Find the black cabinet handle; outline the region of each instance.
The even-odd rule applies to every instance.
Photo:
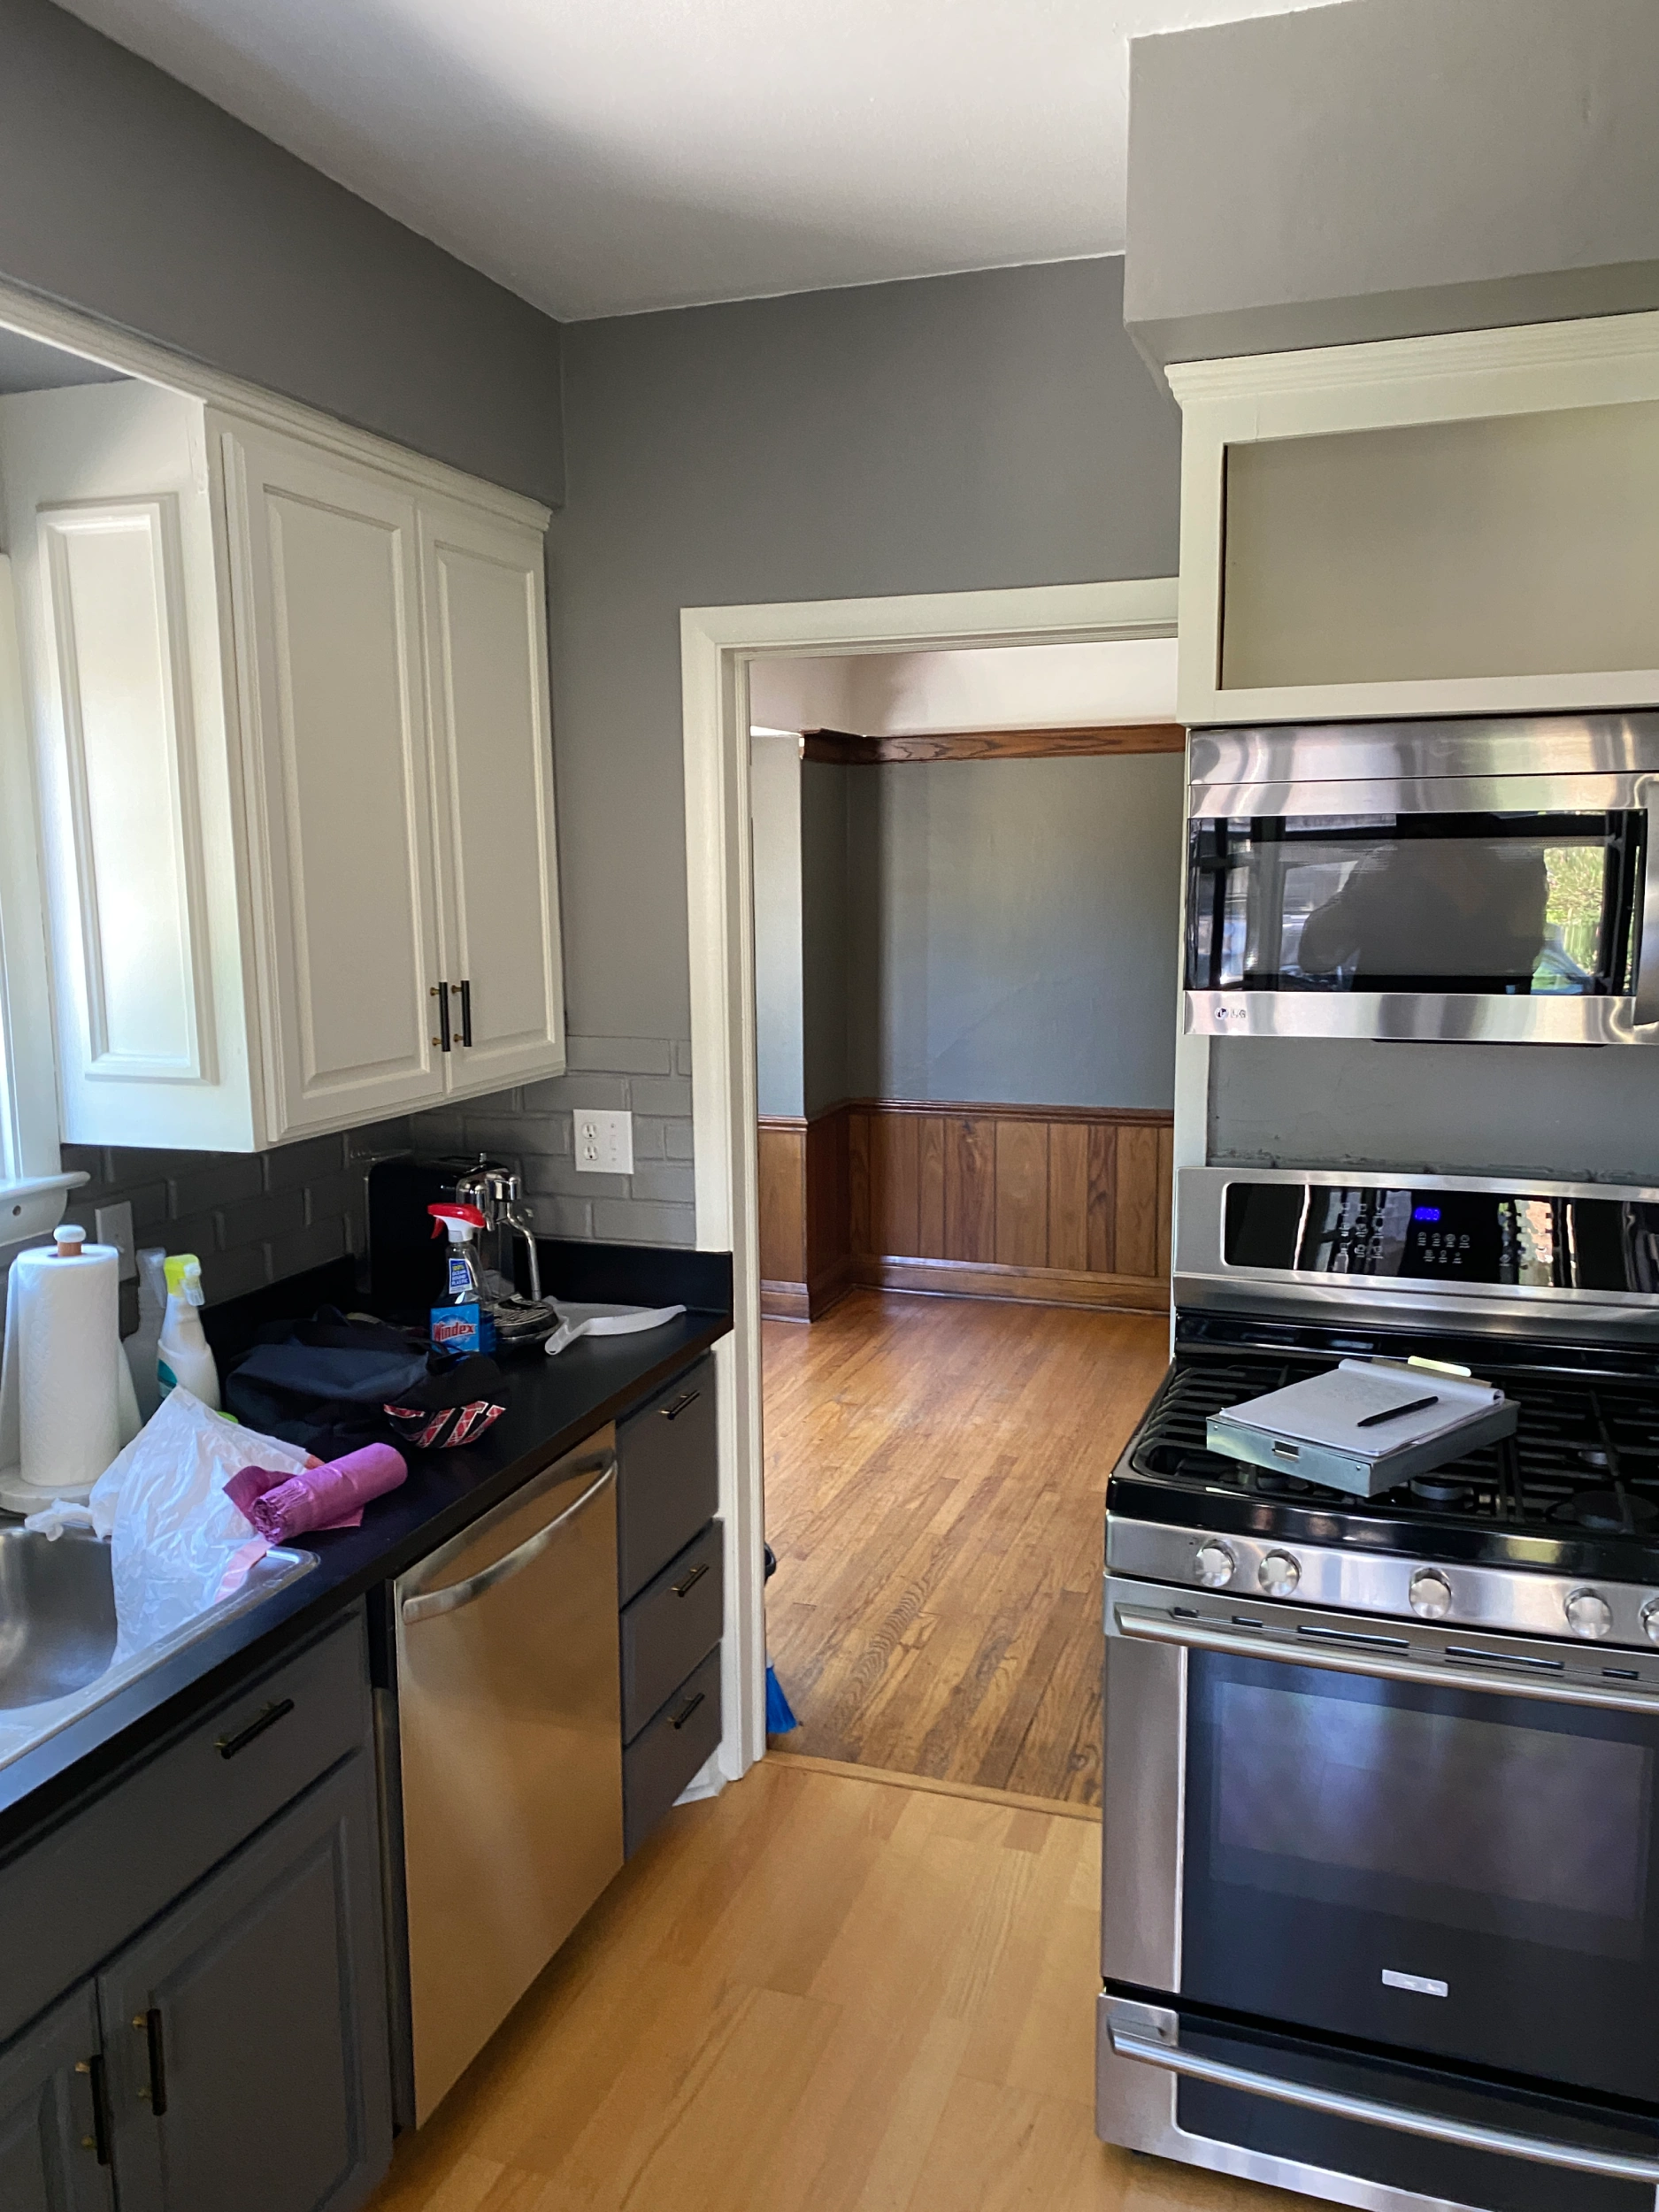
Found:
[[[151,2006],[147,2012],[135,2016],[132,2023],[134,2029],[146,2035],[150,2083],[137,2093],[150,2102],[152,2114],[157,2119],[164,2116],[167,2108],[166,2083],[162,2015],[159,2008]]]
[[[461,999],[461,1019],[462,1026],[460,1041],[463,1047],[470,1048],[472,1045],[470,979],[464,979],[457,987]]]
[[[699,1692],[689,1701],[681,1712],[673,1718],[671,1725],[677,1732],[685,1725],[705,1700],[705,1694]]]
[[[288,1698],[267,1706],[250,1722],[236,1733],[217,1739],[215,1747],[222,1759],[230,1760],[294,1709],[294,1699]]]
[[[662,1417],[671,1422],[676,1419],[701,1396],[700,1389],[694,1389],[685,1393],[671,1405],[661,1409]]]
[[[697,1563],[678,1582],[670,1586],[675,1597],[684,1597],[709,1571],[710,1562],[703,1561]]]
[[[446,1054],[451,1050],[450,1024],[448,1002],[449,987],[442,980],[429,988],[429,995],[436,999],[441,1035],[432,1041]]]
[[[77,2062],[75,2071],[88,2077],[91,2099],[94,2132],[92,2136],[81,2139],[81,2148],[95,2151],[98,2163],[107,2166],[111,2163],[110,2116],[108,2111],[105,2062],[101,2055],[96,2055],[88,2060]]]

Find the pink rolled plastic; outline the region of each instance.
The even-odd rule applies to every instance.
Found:
[[[226,1485],[226,1494],[268,1543],[279,1543],[308,1532],[359,1525],[365,1504],[401,1485],[407,1479],[407,1463],[395,1448],[377,1441],[330,1463],[317,1464],[296,1474],[257,1468],[241,1469]]]

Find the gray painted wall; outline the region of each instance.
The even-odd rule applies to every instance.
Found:
[[[802,765],[798,736],[792,734],[755,734],[751,738],[751,844],[753,861],[757,1104],[762,1117],[799,1117],[803,1114],[803,1018],[802,854]]]
[[[1659,1184],[1659,1053],[1645,1048],[1561,1048],[1239,1039],[1213,1041],[1210,1048],[1210,1156],[1217,1162],[1344,1166],[1355,1164],[1500,1173],[1514,1170],[1563,1178]]]
[[[565,420],[571,462],[567,504],[549,532],[557,769],[568,1000],[572,1028],[587,1036],[688,1036],[679,627],[681,606],[917,592],[1174,573],[1177,554],[1179,419],[1123,333],[1119,261],[1105,260],[954,277],[577,325],[565,331]]]
[[[899,765],[848,772],[852,958],[849,1072],[855,1095],[1056,1105],[1167,1107],[1172,1102],[1183,779],[1179,757],[1160,756]]]
[[[1659,83],[1659,8],[1644,0],[1349,0],[1345,4],[1141,39],[1132,42],[1125,317],[1138,343],[1158,363],[1659,307],[1659,134],[1653,130],[1654,90]]]
[[[46,0],[0,0],[0,275],[488,479],[555,503],[564,495],[557,324]]]

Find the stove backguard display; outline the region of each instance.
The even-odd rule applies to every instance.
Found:
[[[1240,1180],[1230,1183],[1225,1196],[1224,1252],[1229,1266],[1328,1275],[1621,1293],[1659,1292],[1659,1205],[1614,1199],[1538,1196],[1527,1193]]]

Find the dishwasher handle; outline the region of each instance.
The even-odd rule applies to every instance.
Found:
[[[407,1626],[458,1610],[504,1583],[532,1564],[549,1546],[561,1530],[575,1518],[616,1477],[618,1462],[613,1455],[604,1460],[597,1478],[573,1502],[504,1556],[463,1581],[435,1591],[407,1596],[401,1604],[402,1619]]]

